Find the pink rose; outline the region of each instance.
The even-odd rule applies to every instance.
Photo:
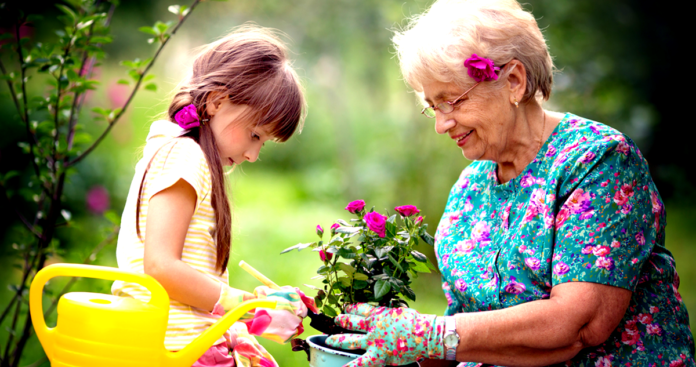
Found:
[[[487,58],[480,57],[473,53],[472,56],[464,61],[464,65],[467,69],[468,75],[472,78],[477,82],[496,80],[498,79],[498,75],[496,73],[500,68],[494,66],[494,62]]]
[[[416,226],[420,226],[422,223],[424,219],[422,216],[418,216],[414,222],[414,223]]]
[[[371,212],[366,214],[364,218],[368,228],[379,235],[379,237],[385,237],[386,227],[386,223],[387,217],[380,214],[376,212]]]
[[[363,210],[365,206],[365,202],[362,200],[357,200],[350,202],[346,208],[344,209],[354,214],[358,212]]]
[[[404,206],[400,206],[393,208],[403,217],[409,217],[413,215],[417,214],[421,211],[415,206],[411,205],[406,205]]]
[[[323,251],[325,250],[320,250],[319,253],[319,255],[321,259],[323,262],[330,261],[332,258],[333,254]]]
[[[199,118],[198,117],[196,108],[193,104],[189,104],[178,111],[175,115],[175,120],[181,128],[187,130],[196,127],[200,126]]]

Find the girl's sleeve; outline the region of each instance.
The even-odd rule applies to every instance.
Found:
[[[562,200],[557,201],[559,206],[555,219],[555,242],[552,259],[553,285],[574,281],[591,282],[615,286],[633,291],[639,279],[641,270],[657,242],[661,241],[659,227],[664,224],[664,210],[648,170],[647,163],[630,140],[619,137],[599,146],[592,146],[584,152],[579,153],[571,171],[578,173],[565,178],[568,184],[575,184]]]
[[[178,181],[182,179],[192,186],[196,192],[197,198],[196,207],[209,194],[210,186],[210,175],[208,165],[203,152],[195,141],[187,138],[179,138],[164,146],[157,152],[153,158],[147,173],[146,182],[148,189],[144,191],[145,195],[142,200],[148,201],[156,194],[172,186]]]

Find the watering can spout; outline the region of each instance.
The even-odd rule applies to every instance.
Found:
[[[256,308],[269,308],[274,309],[276,306],[276,301],[264,300],[250,300],[242,303],[232,310],[228,312],[215,323],[212,325],[198,337],[182,350],[175,352],[165,352],[166,361],[162,365],[169,367],[189,367],[204,354],[206,350],[210,348],[216,340],[247,312]]]

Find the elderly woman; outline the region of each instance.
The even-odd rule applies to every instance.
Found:
[[[404,78],[427,104],[421,113],[435,120],[436,133],[448,136],[471,162],[452,189],[436,235],[435,249],[448,306],[444,317],[420,314],[410,309],[375,308],[361,303],[349,308],[347,315],[336,318],[342,326],[368,333],[330,337],[328,343],[336,347],[368,349],[366,354],[351,365],[360,366],[404,364],[423,358],[463,361],[463,367],[480,364],[537,366],[564,363],[569,366],[694,366],[694,343],[686,309],[677,290],[679,281],[671,253],[665,247],[665,210],[642,154],[629,138],[609,126],[574,115],[546,111],[541,104],[551,93],[553,64],[535,19],[514,0],[439,1],[394,37]]]

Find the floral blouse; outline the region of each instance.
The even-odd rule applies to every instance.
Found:
[[[436,256],[443,275],[442,284],[448,303],[446,314],[502,309],[526,302],[548,298],[553,286],[572,281],[593,282],[632,290],[633,294],[629,307],[622,321],[605,343],[582,351],[565,366],[694,366],[694,343],[687,312],[678,290],[679,280],[672,255],[665,247],[665,209],[649,173],[647,162],[630,139],[611,127],[567,113],[534,159],[519,176],[504,184],[498,184],[495,162],[475,161],[466,168],[452,189],[436,234]]]

